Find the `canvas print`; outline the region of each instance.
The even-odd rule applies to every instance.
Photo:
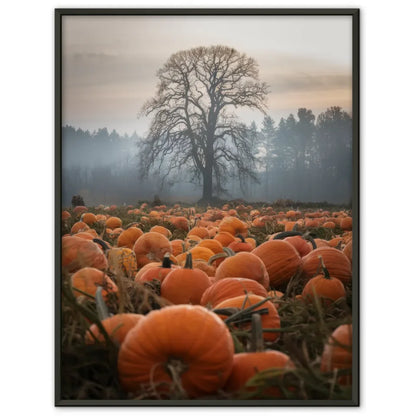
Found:
[[[306,12],[231,13],[141,11],[112,14],[111,10],[66,12],[64,8],[57,13],[57,124],[59,220],[57,294],[57,404],[252,404],[280,405],[285,404],[357,405],[358,367],[357,217],[358,197],[357,76],[354,58],[357,46],[356,11]]]

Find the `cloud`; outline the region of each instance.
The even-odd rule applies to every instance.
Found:
[[[302,91],[306,93],[313,91],[325,91],[351,88],[352,82],[352,76],[349,74],[324,74],[314,75],[306,73],[296,73],[292,74],[277,75],[274,79],[269,82],[272,92],[277,94],[298,91]]]

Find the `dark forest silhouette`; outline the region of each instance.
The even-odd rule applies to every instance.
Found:
[[[243,193],[238,178],[231,177],[223,191],[216,196],[226,199],[244,198],[248,201],[261,201],[272,202],[277,199],[289,199],[300,201],[341,203],[345,204],[351,202],[352,184],[352,120],[350,114],[335,106],[316,116],[309,109],[299,108],[296,115],[291,114],[277,123],[269,116],[265,117],[260,127],[252,123],[249,129],[253,155],[253,171],[259,182],[249,179]],[[143,152],[145,140],[136,134],[122,136],[113,130],[110,134],[105,127],[93,133],[66,125],[62,130],[62,170],[63,204],[69,207],[73,195],[81,194],[87,204],[133,204],[140,200],[152,200],[156,193],[165,201],[197,202],[200,198],[202,186],[191,183],[191,178],[184,174],[179,176],[180,183],[174,184],[167,181],[162,188],[163,177],[168,173],[168,163],[162,163],[160,171],[146,179],[139,179],[138,161]]]

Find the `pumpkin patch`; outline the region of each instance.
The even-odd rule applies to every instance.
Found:
[[[345,397],[351,387],[351,306],[353,239],[348,212],[341,211],[334,217],[330,211],[284,209],[268,206],[225,205],[221,208],[209,208],[142,204],[137,207],[89,207],[62,210],[62,261],[63,309],[63,360],[75,345],[87,358],[101,350],[103,366],[89,370],[118,381],[112,388],[114,398],[173,399],[196,399],[211,397],[223,399],[266,399],[307,398]],[[68,368],[64,362],[64,369],[75,377],[75,367]],[[260,323],[260,330],[252,324],[256,315]],[[263,343],[259,349],[255,336]],[[77,358],[82,363],[83,355]]]

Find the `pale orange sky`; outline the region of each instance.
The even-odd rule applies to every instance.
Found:
[[[338,105],[351,112],[352,100],[352,18],[348,16],[113,16],[64,16],[62,34],[63,78],[63,123],[91,130],[106,126],[109,130],[116,129],[120,134],[145,133],[150,120],[135,117],[145,101],[153,96],[158,80],[155,73],[174,52],[195,47],[221,44],[232,47],[256,60],[259,65],[260,79],[270,84],[270,93],[267,101],[268,113],[276,122],[303,107],[311,108],[316,116],[330,106]],[[262,113],[242,109],[238,114],[247,124],[254,120],[260,127],[263,117]]]

